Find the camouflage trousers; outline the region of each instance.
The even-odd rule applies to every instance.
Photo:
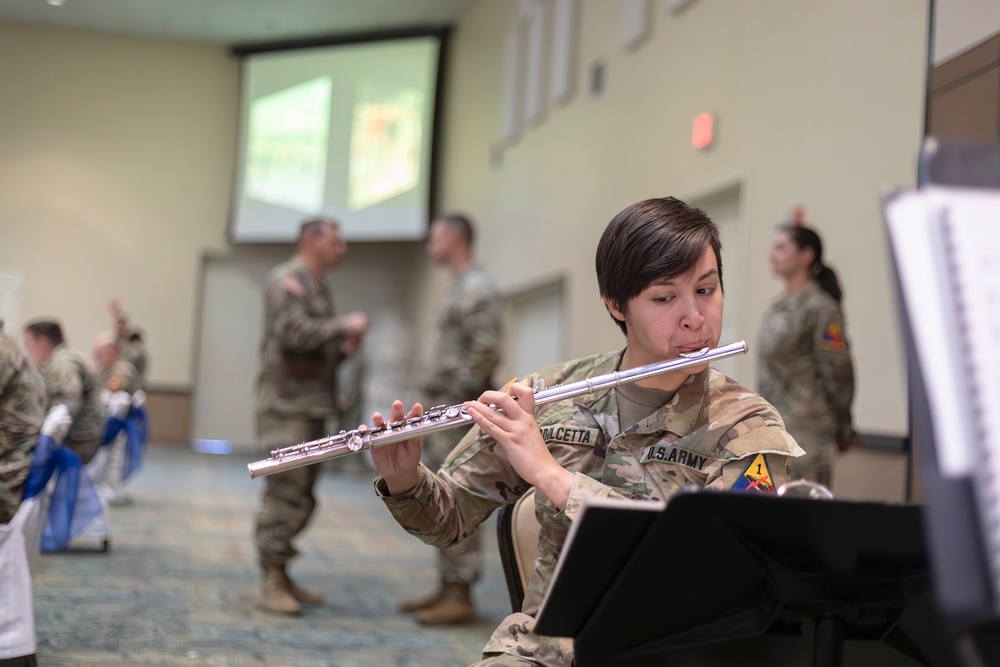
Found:
[[[12,451],[0,461],[0,524],[7,524],[16,513],[23,498],[27,478],[32,460],[31,449],[19,450]]]
[[[478,530],[461,542],[438,552],[438,568],[441,581],[445,583],[472,584],[479,580],[482,566],[481,539]],[[432,470],[437,471],[449,454],[459,442],[469,429],[459,428],[433,433],[422,438],[422,463]]]
[[[531,614],[523,612],[516,612],[507,616],[494,631],[483,650],[482,660],[469,667],[571,667],[574,662],[575,649],[571,638],[541,636],[534,632],[534,619],[532,615],[538,612],[534,608]]]
[[[313,490],[321,466],[315,464],[267,476],[256,525],[256,542],[260,565],[283,565],[298,554],[291,542],[296,535],[303,530],[314,512],[316,501]],[[265,411],[257,416],[258,441],[269,453],[272,448],[292,445],[324,436],[324,419],[285,415]]]

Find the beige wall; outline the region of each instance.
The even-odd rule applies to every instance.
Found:
[[[238,63],[221,48],[0,24],[0,268],[23,271],[21,321],[40,315],[59,316],[72,345],[89,350],[94,334],[109,327],[108,298],[118,297],[147,332],[152,359],[150,377],[152,385],[190,387],[200,258],[204,250],[223,246],[229,206],[236,135]]]
[[[477,0],[465,11],[453,36],[445,122],[442,202],[445,208],[465,208],[480,220],[483,262],[507,291],[566,275],[568,354],[582,355],[620,346],[620,337],[598,300],[592,262],[598,236],[615,212],[642,198],[670,194],[693,199],[742,179],[741,225],[746,252],[743,275],[727,274],[727,281],[743,281],[746,300],[740,330],[753,347],[760,315],[780,287],[770,276],[765,260],[774,224],[788,219],[795,205],[802,204],[827,241],[827,260],[841,271],[849,332],[855,347],[859,386],[855,412],[859,429],[892,433],[906,433],[904,367],[879,202],[880,189],[887,184],[912,186],[921,136],[926,52],[927,9],[925,3],[899,0],[805,3],[795,0],[696,2],[678,15],[667,14],[657,2],[651,38],[632,53],[618,45],[621,1],[583,0],[577,94],[565,107],[550,109],[544,121],[504,152],[502,168],[490,166],[490,151],[500,133],[507,28],[515,21],[518,3]],[[690,147],[693,116],[708,109],[717,116],[717,144],[701,154]],[[585,93],[590,63],[599,59],[607,62],[605,94],[596,100]],[[755,363],[743,380],[753,384]]]
[[[963,52],[1000,31],[1000,3],[995,0],[936,0],[936,9],[933,59],[935,64],[939,64]]]

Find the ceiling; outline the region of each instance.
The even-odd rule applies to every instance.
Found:
[[[469,0],[0,0],[0,21],[125,34],[144,37],[234,45],[285,41],[339,34],[387,30],[419,26],[440,26],[452,23]]]

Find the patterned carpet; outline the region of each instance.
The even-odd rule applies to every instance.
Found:
[[[488,636],[510,609],[496,548],[494,521],[482,526],[487,550],[484,580],[475,590],[480,623],[459,628],[426,629],[395,609],[398,598],[425,594],[435,581],[434,551],[398,528],[372,490],[373,471],[324,473],[320,486],[320,509],[298,543],[301,554],[290,571],[305,586],[322,593],[327,602],[295,618],[268,614],[255,607],[258,573],[252,541],[252,519],[263,482],[250,479],[245,467],[250,457],[201,455],[183,448],[152,446],[133,489],[134,505],[112,508],[112,547],[108,554],[88,550],[98,544],[76,543],[72,552],[42,556],[34,585],[39,664],[45,667],[88,665],[151,665],[197,667],[314,667],[461,666],[476,661]]]

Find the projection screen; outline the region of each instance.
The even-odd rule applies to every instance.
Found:
[[[300,222],[309,215],[326,214],[338,220],[348,241],[413,240],[425,237],[430,207],[432,143],[441,36],[430,35],[386,40],[243,54],[237,173],[229,235],[233,243],[273,243],[294,241]]]

